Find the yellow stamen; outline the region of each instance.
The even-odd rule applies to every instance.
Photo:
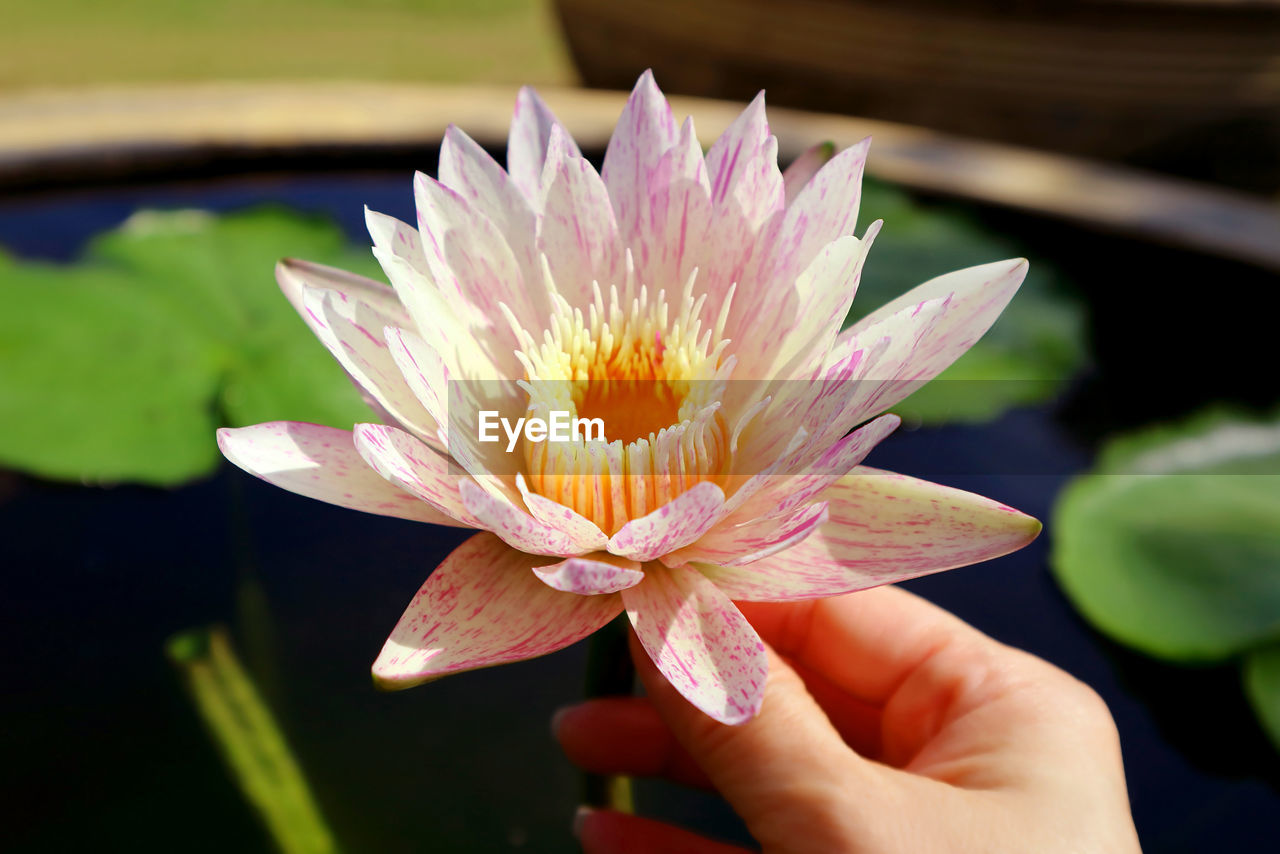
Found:
[[[574,509],[611,535],[630,520],[651,512],[702,481],[722,478],[730,453],[728,431],[719,405],[734,359],[724,357],[723,321],[728,309],[723,309],[714,329],[703,330],[700,317],[706,296],[693,297],[696,269],[685,282],[678,303],[669,303],[666,292],[638,285],[629,255],[622,289],[610,285],[607,295],[593,282],[593,299],[584,312],[557,296],[544,260],[544,272],[553,295],[554,309],[540,341],[513,323],[523,348],[517,354],[527,373],[523,386],[529,394],[528,416],[550,419],[552,412],[568,412],[570,418],[600,419],[605,427],[603,440],[584,434],[568,442],[524,442],[526,473],[530,489]]]

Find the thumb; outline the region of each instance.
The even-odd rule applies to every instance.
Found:
[[[631,652],[647,695],[669,729],[722,795],[746,822],[750,832],[767,849],[795,850],[796,843],[804,839],[806,850],[838,850],[857,837],[856,828],[875,811],[875,793],[884,782],[877,767],[850,750],[808,691],[799,675],[769,647],[768,675],[761,712],[752,719],[737,725],[720,724],[688,703],[656,669],[633,633],[631,637]]]

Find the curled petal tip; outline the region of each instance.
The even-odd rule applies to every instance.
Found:
[[[379,661],[372,666],[371,675],[374,688],[379,691],[390,693],[404,690],[434,681],[440,676],[409,676],[397,673],[392,670],[384,670]]]
[[[401,690],[408,686],[394,678],[385,676],[379,673],[375,666],[371,673],[372,682],[375,689],[384,692],[391,692]]]

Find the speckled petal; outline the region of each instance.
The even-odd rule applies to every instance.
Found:
[[[529,490],[523,475],[516,474],[516,485],[526,506],[533,517],[543,524],[561,531],[570,538],[579,552],[601,551],[607,547],[608,538],[595,523],[573,510],[553,500]]]
[[[812,455],[806,442],[789,455],[780,475],[767,478],[765,483],[722,520],[716,527],[739,525],[761,516],[784,514],[808,502],[859,465],[877,445],[900,425],[902,419],[889,413],[876,419],[842,438],[819,454]]]
[[[598,554],[585,557],[570,558],[559,563],[533,569],[533,573],[546,584],[556,590],[583,595],[598,595],[616,593],[640,583],[645,578],[639,563],[608,554]]]
[[[749,248],[766,222],[785,207],[785,197],[782,174],[777,164],[777,139],[770,134],[765,114],[764,92],[760,92],[709,149],[706,158],[714,220],[722,224],[733,220],[730,228],[712,230],[718,245]]]
[[[374,310],[401,325],[409,324],[409,316],[394,290],[386,284],[347,271],[293,258],[286,258],[277,263],[275,272],[277,283],[295,310],[310,324],[310,319],[306,317],[303,301],[303,286],[316,289],[338,291],[350,299],[363,302]]]
[[[657,161],[648,177],[648,192],[637,197],[640,211],[632,223],[636,231],[623,237],[631,249],[639,280],[652,286],[671,289],[684,284],[695,267],[699,267],[696,291],[705,291],[711,280],[704,274],[712,269],[707,259],[721,260],[724,251],[733,247],[715,247],[704,245],[711,214],[710,189],[705,160],[690,116],[681,127],[678,141]],[[715,319],[722,296],[710,292],[705,317]]]
[[[724,507],[724,494],[718,485],[703,481],[646,516],[629,521],[609,539],[608,552],[643,562],[652,560],[696,541],[719,519]]]
[[[457,193],[419,172],[414,183],[420,236],[427,267],[443,298],[449,302],[460,301],[474,309],[468,316],[475,336],[504,376],[516,376],[522,373],[513,353],[520,345],[498,305],[505,304],[521,323],[531,325],[537,320],[529,294],[512,251],[494,223]]]
[[[479,345],[469,331],[478,323],[471,318],[475,313],[472,307],[457,300],[447,300],[440,292],[428,268],[417,229],[394,218],[366,208],[366,222],[374,244],[373,252],[412,319],[412,323],[395,323],[390,325],[416,329],[425,339],[437,342],[437,348],[455,371],[465,365],[470,376],[497,376],[499,372],[486,352]]]
[[[694,562],[730,566],[752,563],[788,548],[804,539],[828,520],[828,510],[825,501],[799,508],[791,513],[759,518],[734,527],[718,526],[692,545],[662,558],[663,563],[670,566]]]
[[[794,287],[776,287],[772,297],[762,306],[761,315],[751,323],[750,340],[763,342],[759,346],[739,352],[741,377],[801,378],[810,376],[823,362],[855,297],[867,255],[881,226],[877,220],[870,225],[862,239],[849,235],[838,238],[819,250],[807,268],[794,280]]]
[[[540,179],[547,152],[548,141],[553,127],[558,126],[559,122],[534,89],[526,86],[519,91],[509,135],[507,152],[508,170],[512,180],[523,194],[535,211],[540,211],[541,197]],[[566,132],[565,141],[575,155],[581,155],[577,146]]]
[[[546,256],[558,293],[573,306],[584,307],[590,303],[593,291],[592,282],[597,280],[605,293],[611,285],[621,285],[620,273],[623,255],[613,211],[605,185],[589,161],[568,151],[564,145],[553,142],[544,168],[545,206],[536,247]],[[555,127],[552,132],[553,138],[564,133]]]
[[[640,220],[646,205],[642,200],[649,193],[650,177],[666,151],[676,144],[679,131],[671,109],[658,87],[650,71],[645,71],[638,80],[622,112],[606,151],[601,174],[614,208],[619,233],[626,244],[630,246],[643,229]],[[667,284],[652,283],[657,287]]]
[[[336,291],[304,287],[303,298],[307,318],[317,336],[347,372],[393,421],[429,443],[438,445],[438,424],[406,383],[382,337],[382,329],[391,320],[367,305]]]
[[[793,204],[800,191],[806,186],[816,173],[832,159],[836,153],[836,147],[833,142],[827,141],[810,147],[792,162],[783,172],[784,192],[787,205]]]
[[[972,341],[976,341],[1002,311],[1019,288],[1028,270],[1028,262],[1022,258],[1013,258],[953,271],[927,281],[872,312],[851,326],[842,334],[842,338],[855,336],[901,314],[902,310],[916,306],[926,301],[951,296],[955,317],[953,323],[969,328]]]
[[[390,355],[411,391],[438,425],[445,420],[449,399],[448,382],[450,373],[440,354],[416,334],[405,329],[385,327],[383,333]],[[439,441],[447,447],[447,434],[439,437]]]
[[[784,214],[775,220],[747,275],[755,282],[790,281],[808,267],[821,249],[835,239],[854,233],[858,217],[863,173],[870,142],[867,138],[841,152],[824,165],[799,192]]]
[[[735,306],[740,305],[740,299],[751,302],[754,282],[744,279],[758,240],[775,215],[781,215],[785,205],[783,179],[777,163],[777,139],[769,134],[765,114],[763,93],[760,93],[713,144],[707,155],[707,169],[711,186],[711,212],[706,232],[701,240],[700,283],[708,291],[711,309],[717,313],[731,285],[738,284]],[[760,283],[764,290],[785,289],[794,279]],[[739,337],[735,331],[729,338]]]
[[[523,508],[484,488],[471,479],[465,479],[459,482],[459,490],[466,509],[478,521],[480,526],[496,534],[512,547],[526,553],[564,557],[578,556],[586,551],[567,533],[543,524],[534,518]]]
[[[526,283],[537,281],[540,276],[539,264],[535,247],[536,218],[529,201],[499,164],[479,145],[456,126],[450,125],[446,130],[441,146],[438,173],[440,183],[456,192],[495,225],[511,250]],[[534,305],[535,317],[541,317],[549,307]]]
[[[239,467],[263,480],[294,493],[363,512],[443,525],[458,525],[456,521],[388,482],[365,463],[354,446],[352,433],[331,427],[295,422],[270,422],[241,428],[222,428],[217,433],[219,447],[226,458]]]
[[[669,568],[651,565],[646,568],[644,581],[621,594],[628,616],[644,649],[667,680],[696,707],[723,724],[738,724],[750,719],[761,707],[767,674],[767,660],[764,645],[752,627],[725,594],[700,573],[687,567]]]
[[[450,471],[450,462],[410,435],[389,426],[377,424],[357,424],[353,431],[356,450],[372,469],[392,483],[451,517],[453,525],[477,528],[485,527],[465,508],[459,490],[459,482],[467,475]]]
[[[585,596],[553,590],[530,571],[543,559],[512,550],[493,534],[479,534],[464,542],[435,569],[407,607],[372,667],[374,678],[382,687],[396,689],[410,687],[448,674],[532,658],[557,651],[595,632],[623,610],[618,595]]]
[[[863,467],[843,478],[819,496],[829,504],[829,522],[797,545],[757,562],[741,567],[700,567],[730,598],[749,601],[780,601],[837,595],[992,559],[1012,552],[1031,542],[1042,528],[1038,521],[989,498],[909,477]]]
[[[295,259],[284,259],[276,265],[276,279],[283,293],[308,326],[331,350],[332,334],[322,317],[308,313],[305,304],[305,293],[308,288],[317,291],[334,291],[343,295],[346,300],[363,302],[374,313],[401,323],[410,323],[409,315],[393,289],[382,283],[338,269]],[[400,423],[357,378],[348,371],[348,375],[366,403],[376,414],[379,419],[389,423]]]
[[[1022,258],[957,271],[927,282],[885,307],[840,335],[827,360],[829,364],[863,350],[864,354],[854,378],[856,391],[846,411],[830,422],[829,429],[817,441],[830,441],[855,424],[890,407],[946,369],[987,331],[1019,288],[1028,266]]]

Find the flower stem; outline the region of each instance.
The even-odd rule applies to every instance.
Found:
[[[624,613],[595,633],[589,641],[585,683],[586,698],[630,695],[634,692],[635,672],[628,646],[629,619]],[[583,803],[590,807],[610,809],[630,813],[634,812],[631,779],[624,775],[607,775],[585,774],[583,784]]]

